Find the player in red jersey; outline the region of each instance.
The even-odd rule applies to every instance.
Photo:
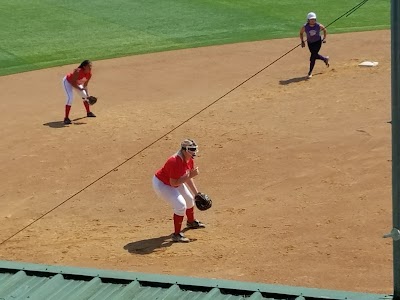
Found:
[[[88,60],[84,60],[73,72],[66,75],[63,79],[63,85],[66,95],[65,116],[64,120],[64,124],[72,124],[71,120],[69,119],[69,115],[73,99],[73,89],[77,90],[83,100],[84,105],[87,113],[87,117],[97,117],[90,111],[90,107],[87,98],[89,95],[87,87],[92,75],[91,71],[92,67],[92,63]]]
[[[181,232],[182,223],[186,213],[187,218],[187,228],[193,229],[198,228],[205,228],[204,224],[194,218],[194,197],[198,192],[193,178],[199,174],[198,168],[194,166],[194,158],[198,151],[198,146],[192,139],[185,139],[181,144],[180,150],[169,158],[162,168],[157,171],[153,177],[153,187],[157,195],[171,204],[174,210],[173,220],[174,222],[174,232],[171,239],[176,242],[187,242],[191,241]]]

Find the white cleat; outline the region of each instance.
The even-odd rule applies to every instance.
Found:
[[[329,56],[326,56],[325,61],[326,66],[329,67],[330,66],[329,63]]]

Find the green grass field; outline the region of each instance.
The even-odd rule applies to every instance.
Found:
[[[211,45],[289,37],[297,37],[299,29],[304,22],[306,14],[310,11],[315,11],[320,22],[326,25],[362,1],[360,0],[322,0],[318,1],[300,0],[152,0],[94,0],[88,1],[66,0],[0,0],[0,23],[1,27],[0,52],[0,76],[31,70],[79,62],[86,58],[94,60],[153,52]],[[330,33],[384,29],[390,28],[390,0],[370,0],[365,5],[348,17],[344,17],[328,28]]]

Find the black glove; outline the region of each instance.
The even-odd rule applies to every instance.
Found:
[[[212,207],[212,201],[208,195],[198,192],[200,193],[196,194],[194,198],[196,207],[200,210],[202,211],[207,210]]]
[[[93,96],[89,96],[88,95],[87,100],[90,105],[94,105],[97,101],[97,97]]]

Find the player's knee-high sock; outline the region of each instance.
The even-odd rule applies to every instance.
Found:
[[[186,214],[188,221],[189,222],[193,222],[194,220],[194,207],[187,209],[186,210]]]
[[[174,232],[175,234],[179,234],[181,232],[181,228],[184,216],[181,216],[174,214],[173,218],[174,222]]]
[[[87,101],[83,101],[83,103],[85,107],[87,113],[91,112],[90,111],[89,103]]]
[[[69,115],[71,107],[70,105],[65,105],[65,118],[69,118]]]

